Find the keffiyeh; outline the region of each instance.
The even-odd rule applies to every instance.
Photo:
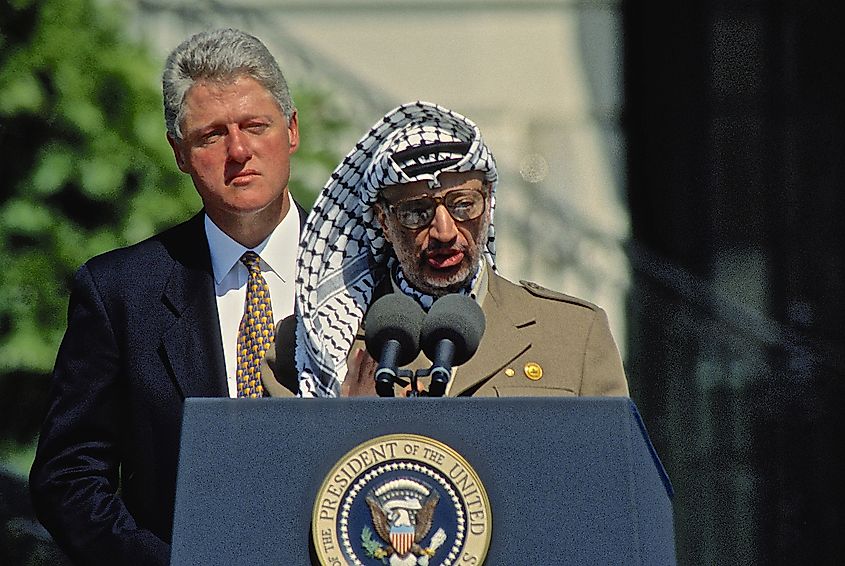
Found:
[[[381,188],[424,180],[436,188],[440,172],[482,171],[491,186],[491,215],[495,203],[494,194],[497,178],[495,163],[475,124],[460,114],[429,102],[415,102],[402,105],[389,112],[363,136],[335,170],[321,192],[305,224],[297,258],[296,303],[297,325],[296,363],[299,374],[300,395],[304,397],[336,397],[347,371],[346,359],[362,319],[373,298],[374,290],[397,262],[374,214],[373,205]],[[492,217],[484,257],[494,266],[495,244]]]

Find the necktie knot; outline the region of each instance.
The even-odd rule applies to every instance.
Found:
[[[255,252],[251,251],[247,251],[241,256],[240,260],[247,268],[250,274],[253,275],[260,273],[260,257]]]

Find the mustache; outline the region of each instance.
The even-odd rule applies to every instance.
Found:
[[[453,255],[459,253],[468,254],[468,247],[464,245],[440,244],[434,244],[421,251],[421,259],[425,260],[433,256]]]

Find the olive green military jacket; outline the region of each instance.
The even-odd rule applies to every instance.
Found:
[[[448,392],[448,396],[628,396],[628,388],[620,356],[611,334],[605,312],[591,303],[547,289],[530,282],[515,284],[490,271],[486,295],[483,299],[482,308],[486,318],[486,329],[476,354],[465,364],[455,369],[453,379]]]
[[[544,288],[528,281],[517,285],[488,270],[486,292],[481,295],[481,305],[486,318],[486,330],[476,353],[467,363],[453,369],[453,378],[447,391],[448,396],[628,396],[628,387],[620,356],[611,334],[605,312],[589,302]],[[291,396],[295,386],[294,378],[287,369],[287,377],[278,376],[285,386],[265,378],[265,386],[272,396]],[[364,348],[363,333],[359,332],[352,349]],[[427,361],[422,353],[413,366],[426,367]],[[292,363],[292,351],[288,363],[278,363],[271,359],[271,367],[286,366]],[[402,395],[402,383],[396,389],[397,395]]]

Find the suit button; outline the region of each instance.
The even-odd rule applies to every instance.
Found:
[[[543,375],[543,371],[540,365],[534,362],[528,362],[524,367],[524,373],[527,378],[534,381],[541,379]]]

